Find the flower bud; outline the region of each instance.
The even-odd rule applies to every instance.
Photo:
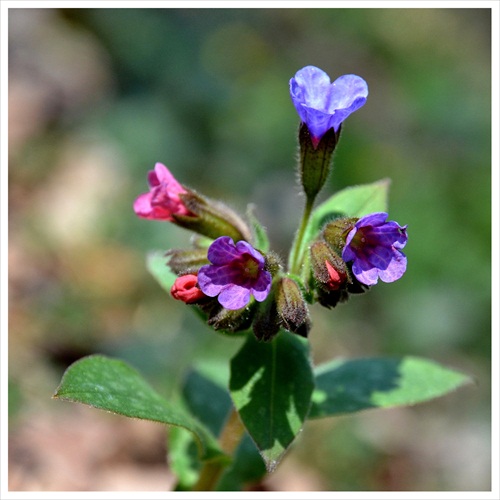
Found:
[[[179,195],[184,205],[189,211],[191,215],[179,214],[173,214],[174,222],[180,226],[198,233],[213,239],[223,236],[229,236],[235,241],[245,240],[250,241],[252,237],[251,231],[243,220],[232,210],[225,205],[218,201],[208,199],[190,189],[186,189],[186,192]]]
[[[341,127],[336,132],[334,128],[330,128],[321,138],[318,142],[314,141],[307,126],[304,122],[300,127],[299,132],[300,156],[300,175],[302,184],[308,200],[314,200],[316,196],[322,188],[330,172],[332,155],[340,135]]]
[[[347,236],[358,220],[357,218],[338,218],[326,224],[323,229],[322,233],[326,242],[340,255],[345,245]]]
[[[236,310],[231,310],[221,307],[212,307],[208,315],[207,323],[218,331],[236,332],[249,329],[252,323],[257,303],[253,302],[250,305],[244,308]]]
[[[199,249],[172,249],[166,252],[166,255],[169,259],[167,263],[171,270],[178,275],[185,274],[197,274],[197,273],[201,266],[208,264],[207,253],[207,249],[197,248]]]
[[[349,279],[347,267],[345,263],[331,248],[328,244],[323,241],[316,241],[310,248],[311,265],[314,277],[320,287],[328,291],[339,290]]]
[[[197,275],[189,274],[178,277],[175,281],[171,289],[171,294],[176,300],[180,300],[187,304],[194,304],[206,298],[206,295],[197,287]]]
[[[351,282],[346,264],[332,249],[325,241],[317,241],[310,247],[310,258],[312,271],[316,286],[317,299],[323,306],[331,308],[336,306],[339,301],[342,302],[348,299],[348,295],[347,288]]]
[[[281,321],[277,311],[275,285],[272,286],[271,292],[265,301],[258,305],[258,309],[255,316],[252,326],[255,337],[260,341],[271,341],[279,331]]]
[[[282,277],[278,285],[276,296],[277,311],[281,319],[282,324],[285,329],[291,332],[302,336],[307,337],[311,325],[309,316],[309,312],[301,291],[297,283],[292,279],[288,277]]]
[[[275,276],[282,270],[283,266],[282,261],[278,254],[274,252],[268,252],[265,257],[265,269],[270,273],[273,278]]]

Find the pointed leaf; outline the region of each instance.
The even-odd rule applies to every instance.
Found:
[[[182,394],[185,404],[192,414],[212,432],[214,436],[218,436],[232,405],[231,399],[227,390],[227,383],[225,388],[198,370],[192,369],[187,375],[182,388]],[[169,461],[170,467],[178,479],[177,489],[182,491],[189,490],[197,481],[202,464],[197,454],[193,435],[180,428],[170,430],[169,437]]]
[[[348,187],[336,193],[316,208],[313,213],[312,220],[320,223],[319,228],[323,225],[320,221],[325,218],[329,219],[331,215],[340,214],[349,217],[361,217],[370,213],[386,211],[388,206],[388,195],[390,183],[390,179],[383,179],[373,183]]]
[[[350,413],[372,408],[386,408],[416,404],[441,396],[459,387],[472,381],[470,377],[454,370],[444,367],[433,361],[415,357],[406,357],[402,358],[372,358],[334,361],[317,367],[315,371],[316,387],[312,398],[313,404],[308,418],[317,418]]]
[[[266,472],[266,467],[257,449],[255,444],[246,432],[245,435],[236,451],[233,461],[226,470],[217,486],[217,491],[243,491],[247,485],[257,482],[265,476]]]
[[[213,435],[201,424],[178,406],[165,400],[141,377],[139,373],[124,362],[99,355],[93,355],[82,359],[74,363],[67,369],[55,394],[54,398],[81,403],[129,417],[149,420],[185,428],[191,432],[195,437],[200,450],[200,454],[203,460],[225,459],[225,455],[220,450]]]
[[[167,264],[167,258],[164,251],[153,251],[147,254],[146,264],[148,270],[160,285],[163,289],[170,293],[171,288],[175,281],[177,275],[171,271]]]
[[[252,228],[254,239],[254,247],[264,253],[265,253],[269,250],[270,244],[265,228],[263,227],[257,219],[254,214],[255,205],[249,205],[247,212],[247,217],[249,221]]]
[[[211,366],[209,371],[204,367],[197,366],[197,368],[188,373],[182,391],[186,404],[193,414],[212,431],[214,435],[218,435],[232,407],[232,402],[227,387],[228,376],[220,373],[225,370],[220,366],[216,373]],[[217,486],[218,491],[240,491],[244,489],[245,485],[253,483],[263,477],[266,472],[264,463],[255,445],[246,433],[233,457],[232,462],[224,472]],[[192,435],[181,428],[173,428],[169,434],[169,462],[171,468],[178,478],[177,490],[190,490],[197,481],[202,464],[197,456],[195,443]]]
[[[301,429],[308,412],[313,388],[313,376],[310,361],[307,341],[295,335],[282,331],[269,343],[257,341],[253,336],[249,336],[242,348],[231,361],[230,391],[235,405],[247,430],[257,446],[265,462],[268,471],[273,471],[280,459]]]

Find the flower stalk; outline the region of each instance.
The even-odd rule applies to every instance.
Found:
[[[311,215],[314,203],[314,198],[307,198],[301,222],[294,241],[289,256],[289,262],[288,269],[290,273],[300,275],[303,258],[303,243],[307,228]]]
[[[221,450],[231,457],[234,457],[234,454],[244,435],[245,429],[235,408],[233,407],[223,428],[220,435],[219,442]],[[224,462],[206,462],[202,468],[197,482],[192,489],[194,491],[214,491],[228,463]]]

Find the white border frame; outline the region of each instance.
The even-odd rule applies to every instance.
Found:
[[[0,498],[16,500],[37,499],[57,500],[98,498],[103,499],[180,499],[191,498],[220,499],[281,498],[289,500],[298,499],[341,499],[420,500],[424,498],[453,500],[484,499],[498,500],[500,496],[500,480],[499,429],[500,413],[499,404],[500,380],[499,337],[500,329],[498,304],[500,304],[499,281],[500,265],[498,259],[500,252],[499,239],[500,219],[500,177],[499,173],[500,163],[498,137],[500,137],[499,110],[500,101],[499,52],[500,4],[498,0],[484,1],[435,1],[431,0],[409,1],[393,0],[376,2],[372,1],[270,1],[264,0],[242,1],[221,0],[217,1],[106,1],[18,1],[0,1],[0,60],[1,68],[0,97],[1,101],[0,196],[0,208],[1,280],[0,285],[1,301],[0,372],[1,376],[0,395]],[[492,391],[492,491],[442,492],[282,492],[244,492],[240,493],[226,492],[161,492],[157,493],[143,492],[8,492],[7,457],[8,360],[8,311],[7,307],[8,287],[8,252],[7,248],[8,232],[8,89],[7,78],[8,56],[8,10],[14,8],[64,8],[219,8],[404,8],[492,8],[492,229]]]

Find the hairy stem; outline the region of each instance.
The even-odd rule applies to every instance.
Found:
[[[302,252],[303,241],[311,214],[314,202],[314,198],[307,198],[302,219],[291,250],[289,258],[289,273],[300,274],[303,257]]]

